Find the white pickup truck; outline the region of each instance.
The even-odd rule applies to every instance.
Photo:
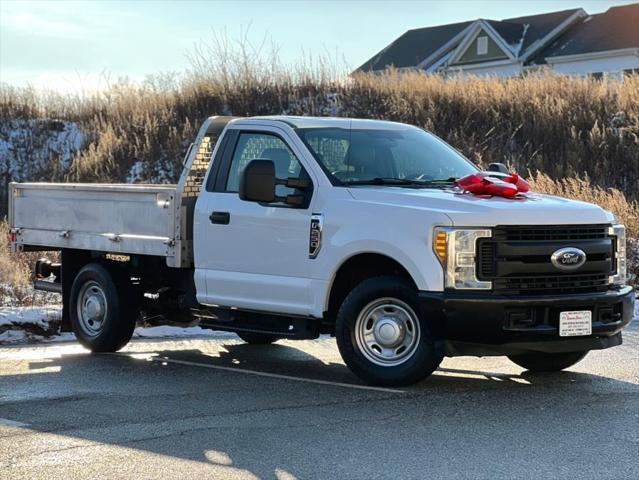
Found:
[[[333,334],[344,360],[353,372],[369,384],[406,386],[433,373],[445,355],[505,355],[522,367],[535,371],[563,370],[581,360],[588,351],[621,344],[621,331],[630,321],[634,304],[633,289],[626,285],[625,230],[610,213],[594,205],[546,195],[530,194],[510,198],[462,193],[454,181],[479,169],[439,138],[414,126],[383,121],[275,116],[247,118],[211,117],[205,122],[184,161],[184,170],[178,185],[142,185],[15,183],[10,185],[9,212],[13,251],[61,251],[61,264],[42,259],[35,264],[36,288],[62,293],[64,317],[82,344],[92,351],[116,351],[128,343],[139,315],[162,317],[166,322],[199,322],[204,327],[235,332],[248,343],[270,343],[281,338],[306,339]]]

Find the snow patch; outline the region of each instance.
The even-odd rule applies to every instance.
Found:
[[[281,115],[302,115],[306,112],[314,110],[316,115],[320,116],[339,117],[343,109],[341,99],[339,93],[325,93],[314,96],[308,96],[296,99],[291,99],[287,108],[281,111]]]
[[[50,305],[42,307],[22,307],[0,308],[0,345],[22,344],[29,343],[75,341],[74,333],[67,332],[59,333],[62,309],[60,305]],[[155,326],[153,327],[137,327],[134,331],[133,338],[147,339],[151,338],[179,338],[196,337],[236,339],[235,333],[223,332],[204,329],[198,326],[190,327],[166,326]]]
[[[13,327],[24,327],[28,326],[37,327],[45,331],[51,329],[51,324],[61,319],[61,306],[52,306],[36,307],[0,308],[0,330],[7,329]]]
[[[165,184],[174,184],[179,177],[182,171],[182,164],[177,162],[167,154],[161,153],[153,162],[135,161],[130,168],[126,178],[126,183]]]
[[[8,330],[0,334],[0,345],[5,344],[27,343],[29,336],[27,332],[22,330]]]
[[[132,165],[127,176],[127,183],[139,183],[143,177],[143,163],[140,161],[135,161]]]
[[[0,176],[6,175],[14,181],[22,181],[37,180],[43,176],[50,179],[52,172],[55,177],[61,177],[69,171],[73,157],[82,148],[86,137],[75,122],[45,119],[36,119],[24,120],[16,119],[0,123]]]

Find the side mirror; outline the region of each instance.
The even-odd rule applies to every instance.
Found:
[[[277,201],[275,189],[276,187],[275,168],[274,163],[270,160],[259,160],[253,160],[246,166],[240,179],[239,192],[240,199],[247,201],[270,203]]]
[[[276,195],[276,186],[280,185],[299,190],[306,190],[312,188],[310,180],[302,178],[295,178],[279,179],[275,177],[275,167],[272,160],[258,159],[251,161],[244,170],[240,179],[239,194],[241,200],[263,203],[283,202],[294,207],[303,207],[307,202],[310,197],[306,194],[300,195],[289,195],[282,197]]]
[[[510,172],[508,168],[505,164],[501,163],[490,163],[488,167],[488,171],[491,172],[496,172],[505,174],[509,174]]]

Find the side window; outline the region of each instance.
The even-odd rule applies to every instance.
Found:
[[[348,139],[340,136],[331,137],[330,132],[309,132],[305,137],[308,145],[313,153],[320,158],[323,166],[332,174],[336,172],[344,172],[349,171],[350,167],[347,161],[347,157],[348,149],[350,144]]]
[[[265,159],[272,160],[275,166],[276,178],[308,178],[308,175],[297,158],[283,140],[274,135],[261,133],[241,133],[238,138],[231,162],[225,189],[226,192],[238,192],[241,175],[246,166],[254,159]],[[283,196],[296,194],[297,190],[278,184],[276,191],[277,196]]]

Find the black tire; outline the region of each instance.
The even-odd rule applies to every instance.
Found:
[[[280,339],[275,335],[255,333],[244,332],[236,332],[237,335],[245,342],[252,345],[264,345],[271,344]]]
[[[525,354],[513,355],[507,357],[514,363],[523,368],[532,372],[557,372],[570,367],[578,363],[587,355],[588,351],[580,351],[576,352],[554,353],[533,352]]]
[[[336,322],[336,339],[341,356],[353,373],[369,384],[384,386],[403,386],[415,383],[430,375],[441,363],[443,356],[435,347],[435,343],[429,332],[427,323],[420,312],[416,290],[409,282],[399,277],[382,276],[367,279],[354,288],[343,302],[338,312]],[[374,345],[366,347],[361,335],[355,331],[368,328],[373,332],[375,327],[369,325],[372,320],[366,320],[367,313],[376,303],[380,305],[374,308],[386,310],[384,302],[396,303],[400,308],[414,316],[417,328],[411,346],[404,350],[406,357],[398,364],[379,364],[385,360],[375,359]],[[401,347],[395,351],[400,352]]]
[[[81,344],[92,352],[115,352],[125,346],[132,337],[139,311],[138,303],[130,292],[131,286],[126,284],[126,278],[100,264],[92,263],[81,268],[74,281],[70,293],[69,310],[71,325],[76,337]],[[82,313],[80,294],[84,298],[86,306],[91,302],[99,307],[89,306],[84,310],[95,312],[95,320],[91,315]],[[114,280],[115,276],[119,280],[117,288]]]

